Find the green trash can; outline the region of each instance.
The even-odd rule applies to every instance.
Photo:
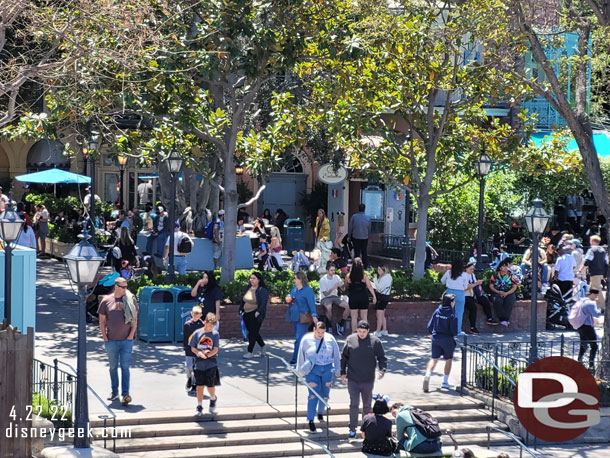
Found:
[[[305,244],[304,223],[298,218],[287,219],[284,224],[284,234],[283,247],[287,252],[290,257],[293,251],[305,250]]]
[[[173,291],[167,288],[162,288],[154,286],[148,286],[141,289],[139,296],[138,333],[139,339],[148,343],[163,342],[174,342],[174,313],[175,303]]]
[[[179,343],[183,343],[183,337],[184,323],[191,318],[191,313],[192,307],[199,304],[197,298],[193,298],[191,295],[192,288],[184,286],[176,286],[171,288],[175,298],[174,321],[174,332],[175,342]]]

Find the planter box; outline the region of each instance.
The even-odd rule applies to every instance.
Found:
[[[66,254],[67,255],[69,251],[73,248],[74,244],[62,242],[54,239],[50,239],[46,238],[46,252],[51,255],[62,260]]]
[[[388,332],[395,334],[427,334],[427,323],[438,306],[439,302],[391,302],[386,309]],[[500,326],[489,326],[485,324],[485,317],[479,306],[477,317],[477,326],[481,333],[500,332],[505,331],[509,332],[529,330],[530,312],[530,301],[517,301],[512,313],[511,325],[507,328]],[[294,332],[291,324],[285,321],[287,304],[270,304],[267,308],[267,314],[261,329],[262,336],[275,337],[292,336]],[[220,333],[222,338],[233,337],[242,337],[238,305],[225,305],[221,307]],[[545,329],[546,315],[546,302],[539,300],[537,309],[538,329]],[[376,326],[375,306],[371,305],[368,312],[368,320],[373,330]],[[334,306],[333,315],[333,323],[340,319],[340,309]],[[463,328],[466,332],[469,328],[469,323],[466,315],[463,321]],[[322,314],[324,309],[318,306],[318,313]]]

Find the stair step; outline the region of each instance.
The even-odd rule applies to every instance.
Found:
[[[237,407],[225,407],[219,406],[214,418],[217,421],[241,420],[286,417],[294,416],[294,405],[282,405],[278,406],[260,405],[259,406]],[[163,424],[172,423],[189,422],[193,420],[194,408],[187,410],[155,411],[149,411],[134,413],[118,414],[116,420],[117,426]],[[456,403],[451,398],[451,403],[439,402],[439,399],[409,399],[409,404],[430,412],[438,412],[448,410],[483,408],[483,403],[459,397]],[[347,403],[331,405],[331,414],[346,414],[350,411]],[[91,418],[90,427],[103,427],[103,421],[97,418]],[[303,405],[298,408],[298,416],[305,416],[307,406]],[[203,418],[208,420],[212,418],[208,413]],[[107,424],[113,424],[110,419]],[[207,405],[204,401],[204,410]]]
[[[203,448],[171,448],[154,451],[135,451],[119,454],[123,458],[216,458],[239,457],[270,457],[270,444],[260,444],[225,446],[216,445]],[[330,449],[334,454],[353,453],[358,453],[361,448],[361,440],[341,441],[330,441]],[[281,457],[300,456],[302,446],[300,442],[294,442],[282,443],[279,451],[276,446],[272,453],[274,457]],[[487,443],[487,434],[465,434],[460,437],[459,446],[466,446]],[[510,443],[510,440],[500,433],[492,433],[490,443],[495,444]],[[305,455],[320,455],[321,448],[305,443]],[[308,435],[308,439],[315,437],[320,444],[325,444],[324,438],[317,435]]]
[[[224,421],[207,413],[199,422],[191,413],[187,421],[179,423],[164,423],[129,426],[120,426],[129,429],[132,438],[126,440],[132,441],[138,438],[182,436],[196,435],[209,437],[215,434],[223,434],[243,432],[257,432],[266,431],[289,430],[294,427],[294,417],[264,418],[241,420],[230,420]],[[456,434],[460,434],[460,428],[454,423],[461,422],[483,422],[488,423],[489,412],[482,409],[464,409],[460,410],[447,410],[435,412],[434,415],[445,429],[450,428],[455,430]],[[329,419],[331,428],[342,427],[348,428],[349,420],[349,414],[332,414]],[[298,429],[308,429],[304,411],[303,415],[299,417],[297,425]],[[103,432],[103,428],[92,428],[92,433],[95,438],[100,438]]]

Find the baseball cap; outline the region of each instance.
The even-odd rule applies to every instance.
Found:
[[[581,246],[581,244],[580,240],[576,239],[572,239],[568,242],[571,244],[574,244],[578,246]]]
[[[175,222],[175,228],[180,228],[180,223],[179,222]]]
[[[219,210],[218,213],[219,217],[220,215],[224,215],[225,214],[225,210],[223,209]]]
[[[364,329],[369,330],[370,328],[368,321],[364,320],[362,320],[358,322],[357,328],[362,329]]]

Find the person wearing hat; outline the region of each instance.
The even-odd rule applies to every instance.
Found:
[[[387,361],[381,340],[369,332],[369,323],[362,319],[357,326],[356,332],[348,336],[341,355],[341,378],[344,383],[347,381],[350,399],[349,418],[349,438],[355,438],[358,421],[358,414],[360,399],[362,397],[362,416],[364,417],[371,412],[371,407],[375,378],[376,367],[380,368],[377,379],[383,378],[387,368]]]
[[[225,209],[218,210],[218,217],[215,222],[214,226],[213,237],[213,252],[214,270],[218,269],[219,261],[222,254],[222,247],[224,236],[224,221]]]
[[[194,245],[194,243],[188,235],[180,230],[180,224],[175,221],[174,228],[174,265],[175,269],[179,274],[186,275],[187,271],[187,262],[186,257],[187,253],[180,252],[179,247],[183,239],[187,239],[191,245],[191,250]],[[167,265],[170,247],[169,246],[170,239],[167,237],[163,258],[163,265]]]
[[[510,319],[513,308],[516,302],[516,297],[515,292],[519,283],[518,279],[510,268],[511,258],[508,258],[500,262],[497,269],[491,277],[489,282],[489,286],[493,296],[493,303],[496,314],[501,325],[508,327],[510,324]]]

